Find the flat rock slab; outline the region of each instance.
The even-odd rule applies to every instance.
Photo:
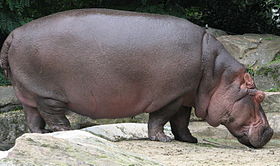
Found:
[[[84,131],[90,132],[91,133],[97,136],[101,137],[110,141],[116,142],[126,140],[131,140],[148,139],[148,133],[147,124],[141,123],[121,123],[117,124],[113,124],[103,125],[94,126],[82,129]],[[191,122],[189,126],[189,128],[193,135],[194,135],[198,137],[209,137],[213,138],[230,139],[234,138],[227,130],[224,126],[220,126],[216,128],[212,127],[205,122]],[[167,124],[164,128],[164,133],[172,138],[174,138],[173,134],[171,133],[171,129],[169,124]]]
[[[121,123],[117,124],[113,124],[94,126],[83,129],[82,130],[89,132],[95,135],[106,139],[115,142],[124,140],[128,140],[147,139],[148,137],[148,133],[147,124],[139,123]],[[170,127],[166,126],[165,129],[165,133],[169,136],[173,138],[173,136],[171,133]]]
[[[110,142],[102,138],[93,135],[87,132],[75,130],[73,131],[58,132],[49,134],[25,134],[18,139],[17,139],[15,147],[12,148],[7,157],[0,160],[0,166],[62,166],[76,166],[80,165],[85,166],[125,166],[132,165],[136,166],[149,165],[162,165],[154,161],[153,161],[142,155],[134,154],[130,152],[127,152]]]

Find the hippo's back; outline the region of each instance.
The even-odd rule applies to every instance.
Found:
[[[69,108],[77,112],[94,117],[120,117],[137,114],[143,112],[150,112],[156,110],[178,97],[188,93],[193,93],[197,87],[201,76],[201,42],[204,33],[203,29],[185,20],[176,17],[101,9],[86,9],[69,11],[56,14],[33,21],[13,31],[13,39],[9,55],[9,62],[15,85],[21,91],[27,92],[32,96],[27,99],[35,101],[37,97],[52,98],[58,100],[62,100],[67,103]],[[122,110],[116,113],[110,114],[111,110]]]

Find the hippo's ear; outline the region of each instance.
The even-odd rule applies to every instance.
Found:
[[[245,88],[250,89],[255,88],[254,80],[253,79],[250,75],[249,73],[245,73],[243,77],[244,81],[244,82],[241,86],[241,88]]]

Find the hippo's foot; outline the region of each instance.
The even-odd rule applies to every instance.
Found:
[[[158,132],[157,134],[153,135],[149,135],[149,139],[153,141],[168,142],[170,142],[172,139],[168,136],[166,135],[162,132]]]
[[[180,136],[178,135],[175,136],[175,140],[181,141],[184,142],[193,143],[197,143],[198,142],[197,138],[193,137],[190,133],[188,134],[181,134]]]
[[[181,106],[178,112],[174,115],[172,117],[170,121],[172,132],[175,138],[175,140],[191,143],[196,143],[198,142],[196,138],[192,136],[189,129],[188,128],[191,111],[191,107],[185,107]]]

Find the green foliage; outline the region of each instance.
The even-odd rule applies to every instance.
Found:
[[[9,80],[6,79],[1,68],[0,69],[0,86],[4,86],[9,85],[11,84]]]
[[[235,33],[244,33],[248,32],[265,33],[280,33],[279,30],[273,28],[273,23],[270,18],[270,8],[273,6],[280,7],[280,0],[248,0],[244,1],[240,0],[230,0],[226,1],[222,0],[209,0],[205,1],[199,0],[190,0],[186,1],[182,0],[122,0],[118,1],[108,0],[42,0],[38,1],[34,0],[0,0],[0,32],[6,36],[13,29],[34,19],[57,12],[67,10],[81,8],[100,8],[98,7],[106,8],[130,10],[134,11],[156,13],[173,15],[179,17],[186,18],[195,23],[204,26],[205,24],[214,27]]]
[[[0,32],[4,33],[8,33],[17,27],[31,20],[31,18],[24,15],[25,9],[26,8],[30,7],[31,3],[31,1],[29,0],[1,0],[0,5]]]
[[[280,87],[275,87],[277,88],[271,88],[267,90],[264,91],[268,92],[279,92],[280,91]]]
[[[216,27],[227,30],[227,31],[240,34],[245,33],[274,33],[279,34],[279,30],[276,29],[276,26],[273,26],[273,22],[271,18],[271,8],[276,3],[280,4],[280,1],[276,2],[276,0],[269,2],[266,0],[249,0],[245,1],[241,0],[232,0],[228,1],[220,0],[208,0],[206,6],[203,19],[212,27]]]
[[[252,76],[256,75],[255,74],[255,70],[253,68],[249,67],[248,67],[246,71]]]

